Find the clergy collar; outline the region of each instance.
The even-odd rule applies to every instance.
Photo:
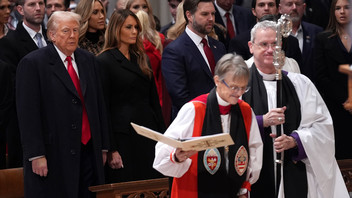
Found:
[[[263,80],[267,81],[271,81],[275,80],[275,74],[266,74],[262,72],[257,68],[256,68],[260,75],[262,76]]]
[[[216,92],[216,96],[218,101],[218,104],[222,106],[227,106],[231,104],[229,103],[224,100],[219,96],[218,92]]]

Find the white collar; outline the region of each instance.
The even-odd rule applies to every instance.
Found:
[[[216,92],[217,100],[219,105],[223,106],[227,106],[231,104],[227,102],[220,97],[217,91]]]
[[[276,80],[275,79],[275,75],[277,74],[267,74],[262,72],[257,68],[256,68],[259,73],[263,78],[263,80],[270,81]]]
[[[54,46],[60,57],[60,59],[61,59],[64,64],[67,57],[63,52],[59,50],[55,44],[54,45]],[[72,61],[74,61],[75,60],[74,53],[72,53],[71,56]]]
[[[192,31],[192,30],[188,28],[188,27],[187,25],[185,30],[187,34],[195,44],[196,46],[200,45],[201,42],[203,38],[198,35]],[[204,38],[208,41],[208,39],[207,34]]]
[[[40,30],[37,32],[32,29],[29,27],[23,22],[22,21],[23,26],[26,30],[32,39],[34,38],[37,33],[38,33],[42,34],[43,37],[42,28],[41,24],[40,26]]]

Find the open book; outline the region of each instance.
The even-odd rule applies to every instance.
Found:
[[[184,140],[177,140],[166,136],[158,132],[157,132],[145,127],[137,125],[138,124],[131,123],[131,124],[138,134],[139,134],[146,137],[156,141],[159,141],[175,148],[182,148],[182,150],[186,151],[191,150],[195,150],[200,151],[205,150],[209,148],[224,147],[224,146],[233,145],[234,143],[231,137],[228,133],[223,133],[205,136],[195,137],[191,137],[190,139]]]

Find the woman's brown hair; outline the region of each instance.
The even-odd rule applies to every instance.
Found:
[[[133,17],[136,21],[138,26],[138,36],[135,44],[130,45],[129,48],[129,52],[130,54],[134,54],[137,58],[137,64],[138,62],[140,68],[144,74],[151,78],[152,76],[152,71],[148,65],[147,62],[147,58],[143,48],[143,44],[141,39],[140,39],[139,35],[141,31],[141,26],[140,22],[135,14],[129,10],[125,9],[126,10],[118,10],[114,11],[109,20],[109,25],[108,23],[107,29],[105,33],[105,43],[103,49],[101,53],[108,50],[116,48],[118,49],[120,46],[120,37],[121,29],[125,21],[129,16]]]

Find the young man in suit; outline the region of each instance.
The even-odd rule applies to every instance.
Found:
[[[306,8],[305,0],[281,0],[279,6],[279,10],[280,14],[289,14],[292,20],[292,30],[291,35],[297,38],[299,42],[299,46],[302,54],[302,64],[300,68],[301,69],[301,73],[305,75],[310,78],[313,82],[315,81],[314,76],[315,76],[314,72],[313,61],[314,57],[313,56],[313,47],[315,42],[315,38],[318,33],[324,31],[321,27],[314,24],[302,21],[303,16]]]
[[[44,0],[19,0],[18,2],[19,4],[17,8],[19,12],[23,17],[23,22],[18,23],[16,30],[8,33],[9,34],[0,40],[0,53],[2,60],[16,67],[20,60],[26,55],[30,52],[39,48],[46,46],[46,32],[42,25],[44,17],[45,11],[45,7]],[[38,32],[38,36],[36,36]]]
[[[169,44],[165,49],[162,56],[162,70],[168,91],[172,100],[172,117],[174,118],[179,110],[185,103],[202,94],[208,93],[214,86],[213,77],[216,62],[226,53],[224,45],[208,36],[214,26],[215,14],[215,9],[212,0],[185,0],[183,6],[184,10],[184,14],[187,24],[186,30],[174,41]]]
[[[53,44],[32,52],[23,58],[18,66],[16,80],[17,111],[23,149],[25,197],[58,197],[74,198],[81,197],[89,198],[95,196],[87,190],[89,186],[103,184],[104,180],[103,166],[106,160],[106,153],[108,149],[108,131],[105,107],[103,103],[103,96],[98,71],[98,67],[94,56],[78,48],[79,29],[81,16],[73,12],[55,11],[48,21],[48,35]]]
[[[177,9],[178,5],[180,4],[182,0],[168,0],[169,10],[172,16],[172,21],[169,23],[162,27],[161,28],[160,32],[166,36],[167,34],[168,29],[174,25],[176,21],[176,17]]]
[[[214,2],[215,10],[216,10],[215,17],[215,22],[223,26],[227,29],[227,33],[226,37],[224,41],[219,40],[224,43],[225,47],[228,48],[228,45],[231,39],[235,37],[235,36],[252,28],[255,23],[256,23],[255,18],[251,13],[252,12],[248,9],[240,6],[234,5],[235,1],[236,0],[217,0]]]
[[[48,19],[52,14],[53,12],[58,11],[65,11],[69,9],[70,0],[45,0],[46,10],[46,15]]]
[[[0,59],[11,65],[11,71],[15,74],[18,63],[22,58],[30,52],[42,47],[46,46],[46,31],[42,26],[45,10],[44,0],[19,0],[17,8],[18,12],[23,16],[23,22],[18,23],[16,30],[10,32],[0,40]],[[8,159],[8,168],[22,167],[22,151],[20,141],[20,131],[19,133],[15,104],[9,114],[10,119],[9,124],[7,127]]]

